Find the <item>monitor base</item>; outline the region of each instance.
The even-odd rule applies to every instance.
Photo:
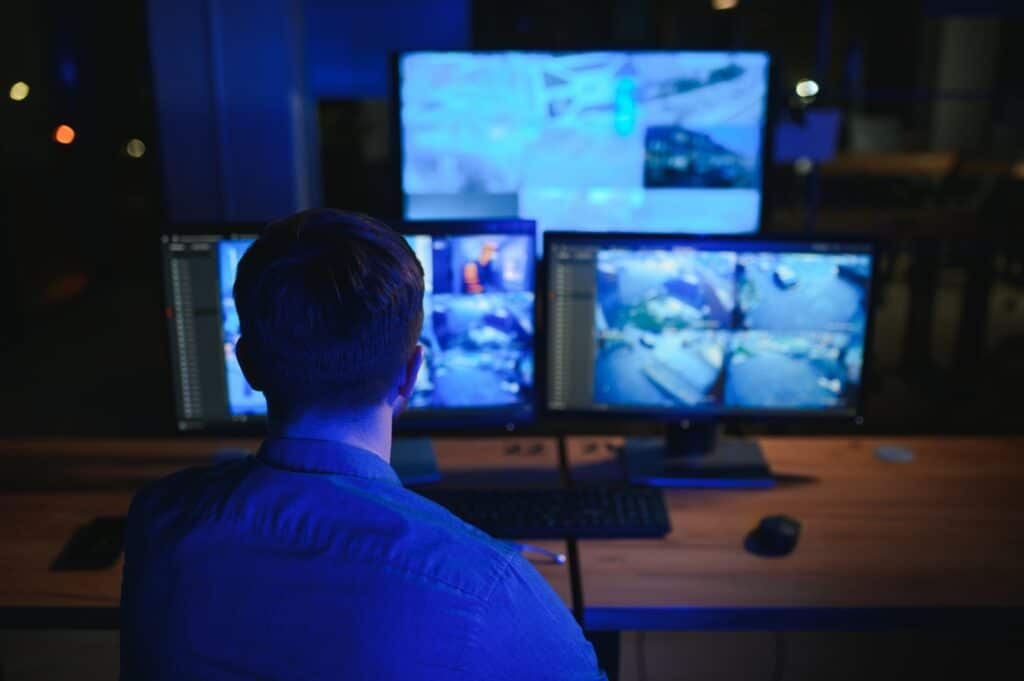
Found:
[[[694,433],[694,429],[687,425],[689,436],[681,440],[678,434],[670,431],[667,437],[646,437],[628,438],[620,456],[628,480],[632,483],[663,487],[702,488],[771,488],[775,480],[758,444],[748,440],[719,438],[714,430]],[[700,448],[688,449],[679,447],[683,440]],[[704,428],[715,429],[712,424]]]
[[[391,463],[403,484],[408,485],[424,484],[440,481],[441,475],[437,464],[433,446],[429,438],[407,438],[403,437],[394,439],[392,444],[391,457]]]

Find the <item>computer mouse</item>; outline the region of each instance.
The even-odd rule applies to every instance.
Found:
[[[785,515],[775,515],[762,518],[757,526],[747,534],[744,544],[745,548],[753,554],[766,557],[776,557],[786,555],[793,551],[798,541],[801,525],[796,519]]]

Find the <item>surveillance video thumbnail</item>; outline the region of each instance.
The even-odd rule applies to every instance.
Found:
[[[447,237],[415,236],[407,237],[423,263],[427,280],[423,331],[419,339],[425,350],[425,362],[417,381],[410,407],[427,409],[500,407],[531,403],[534,387],[533,336],[534,332],[533,254],[530,237],[503,235]]]
[[[795,253],[752,253],[729,250],[662,249],[609,249],[598,251],[596,279],[594,403],[627,407],[710,408],[834,409],[856,404],[863,361],[870,256],[855,254]]]
[[[736,254],[732,252],[691,251],[643,250],[605,250],[600,253],[597,265],[597,289],[599,311],[611,329],[630,325],[649,332],[656,332],[664,328],[728,328],[733,324]]]
[[[729,355],[729,369],[725,387],[725,401],[727,405],[744,408],[813,409],[828,409],[856,403],[863,360],[863,336],[833,332],[800,332],[786,333],[759,331],[736,332],[732,337]]]
[[[739,328],[788,331],[799,330],[822,330],[855,331],[864,327],[867,311],[866,289],[870,274],[870,261],[866,256],[853,254],[781,253],[740,253],[737,269],[739,312]]]
[[[668,187],[755,188],[759,179],[757,174],[758,164],[756,156],[750,153],[740,153],[717,141],[716,138],[727,138],[728,128],[713,129],[706,133],[690,130],[681,126],[653,126],[646,130],[645,147],[644,186],[651,188]]]

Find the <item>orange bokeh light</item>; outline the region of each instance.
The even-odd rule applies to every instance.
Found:
[[[62,124],[57,127],[54,133],[54,140],[61,144],[70,144],[74,141],[76,133],[72,127]]]

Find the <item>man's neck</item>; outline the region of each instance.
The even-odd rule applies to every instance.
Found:
[[[392,441],[392,414],[386,407],[382,406],[354,411],[328,411],[312,410],[291,418],[277,418],[271,414],[268,420],[268,435],[272,437],[325,440],[343,443],[370,451],[389,464]]]

